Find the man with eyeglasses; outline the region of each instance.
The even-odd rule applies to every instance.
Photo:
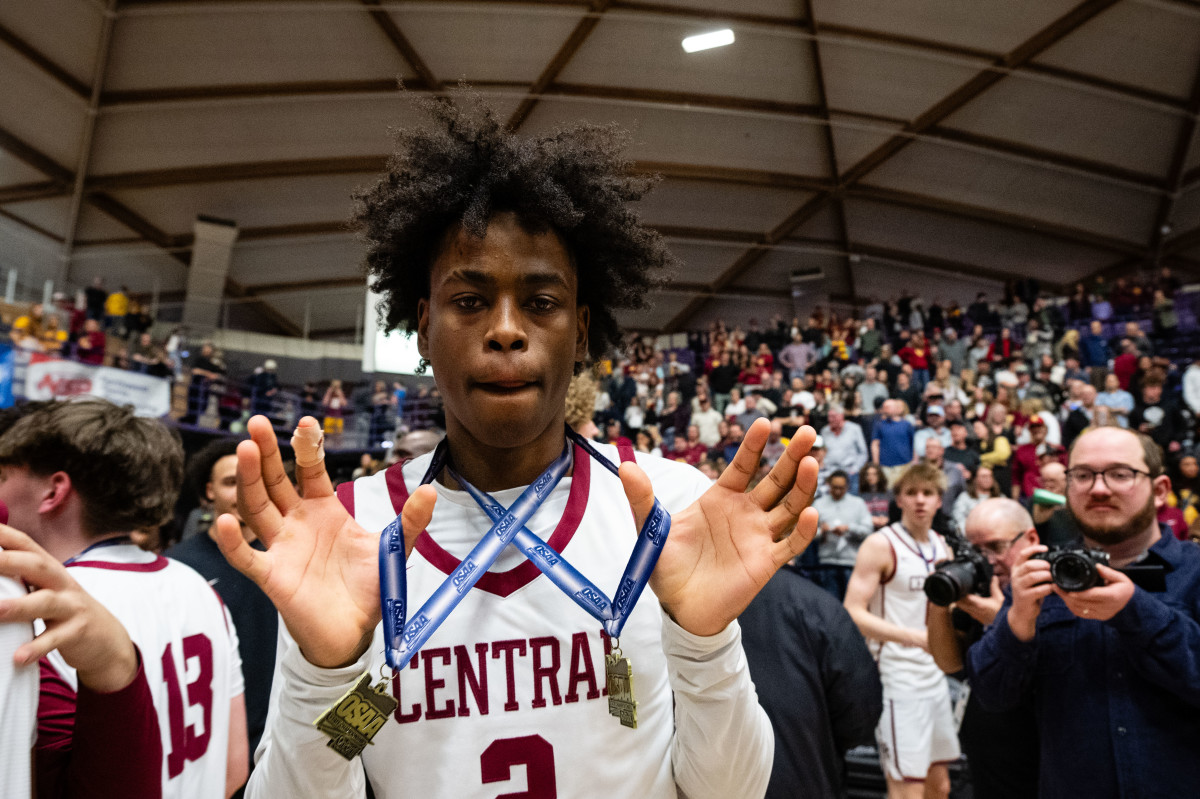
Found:
[[[1038,793],[1044,798],[1177,797],[1194,795],[1200,782],[1200,763],[1193,746],[1200,737],[1200,549],[1160,532],[1155,510],[1165,503],[1171,481],[1163,474],[1163,451],[1146,435],[1116,427],[1100,427],[1084,432],[1072,446],[1067,473],[1067,512],[1077,525],[1087,546],[1101,548],[1109,555],[1111,566],[1096,566],[1104,584],[1071,594],[1052,584],[1049,563],[1033,556],[1047,551],[1044,545],[1024,545],[1012,561],[1011,594],[982,640],[967,652],[966,665],[973,688],[984,707],[999,712],[1032,700],[1038,722],[1041,764]],[[1140,566],[1139,586],[1121,568]]]
[[[1029,512],[1016,501],[1006,498],[990,498],[977,505],[966,518],[964,536],[983,552],[994,570],[990,597],[969,594],[948,608],[929,602],[927,622],[929,647],[936,663],[947,675],[962,672],[965,655],[981,638],[997,617],[1009,588],[1013,562],[1024,547],[1039,543],[1038,536]],[[960,743],[967,757],[976,799],[1021,799],[1037,797],[1038,748],[1032,703],[1027,697],[1011,710],[992,712],[984,708],[975,694],[970,693],[959,730]]]

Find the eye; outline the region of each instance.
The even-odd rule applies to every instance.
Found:
[[[483,303],[481,298],[476,295],[461,295],[452,298],[451,303],[460,309],[466,311],[478,310],[482,307]]]
[[[535,310],[541,312],[548,312],[554,310],[558,307],[558,303],[555,298],[544,295],[540,295],[533,298],[530,302],[530,306]]]

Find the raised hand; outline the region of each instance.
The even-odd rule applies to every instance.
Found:
[[[27,665],[57,649],[65,661],[75,669],[81,683],[96,692],[109,693],[126,688],[138,673],[138,661],[135,648],[125,628],[109,611],[79,585],[64,566],[25,534],[5,525],[0,526],[0,574],[23,581],[35,590],[26,596],[0,602],[0,623],[44,621],[45,630],[31,641],[18,648],[14,654],[14,663]]]
[[[717,634],[738,616],[781,565],[800,554],[817,533],[818,513],[809,507],[815,494],[818,465],[815,459],[807,456],[816,436],[811,426],[799,429],[775,467],[753,490],[746,490],[758,467],[771,425],[765,420],[756,420],[747,432],[735,458],[718,481],[693,504],[673,516],[670,533],[649,584],[674,621],[694,635]],[[644,472],[633,463],[625,463],[620,468],[622,482],[640,528],[653,506],[653,489]]]
[[[378,532],[368,532],[350,516],[335,495],[323,462],[318,423],[311,417],[301,418],[296,432],[297,475],[303,499],[285,475],[273,428],[264,416],[255,416],[247,423],[252,438],[238,446],[238,504],[240,517],[268,548],[264,553],[247,544],[237,518],[227,513],[217,519],[217,542],[228,562],[261,587],[275,605],[306,658],[315,665],[330,668],[353,663],[368,647],[380,616],[378,561]],[[415,492],[405,507],[406,554],[432,514],[432,490]]]

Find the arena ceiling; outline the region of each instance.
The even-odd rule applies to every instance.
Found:
[[[268,330],[298,333],[306,316],[313,336],[340,337],[352,333],[363,301],[360,246],[347,227],[351,192],[380,172],[389,151],[387,128],[414,120],[414,110],[396,88],[438,94],[463,79],[481,91],[510,127],[532,133],[581,119],[629,127],[637,166],[664,176],[641,214],[665,234],[684,265],[652,310],[623,315],[628,327],[656,331],[682,330],[719,316],[737,321],[791,309],[793,270],[819,270],[821,277],[799,284],[806,294],[848,303],[924,287],[928,296],[960,299],[1009,277],[1034,276],[1051,285],[1143,265],[1200,273],[1200,0],[922,0],[524,0],[415,2],[375,0],[5,0],[0,12],[0,270],[16,267],[28,287],[50,278],[82,286],[96,274],[167,301],[182,299],[197,214],[232,220],[241,228],[225,292]],[[733,45],[688,55],[680,46],[685,36],[726,27],[737,34]]]

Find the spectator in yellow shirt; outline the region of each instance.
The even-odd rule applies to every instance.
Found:
[[[128,312],[129,306],[128,288],[122,284],[119,290],[109,294],[105,302],[106,323],[105,327],[106,331],[114,331],[118,335],[124,335],[125,316]]]

